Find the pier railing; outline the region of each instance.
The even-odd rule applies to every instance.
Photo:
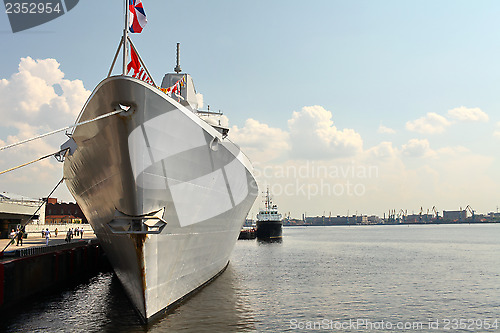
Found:
[[[56,252],[84,246],[91,244],[96,244],[99,242],[95,239],[91,239],[89,240],[75,241],[68,243],[53,245],[45,246],[27,247],[29,248],[18,249],[14,251],[5,252],[4,256],[24,257],[36,255],[53,252]]]

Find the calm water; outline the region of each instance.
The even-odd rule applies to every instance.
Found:
[[[0,330],[19,332],[243,332],[328,331],[347,332],[386,331],[454,332],[459,331],[469,332],[500,331],[500,225],[423,226],[313,227],[284,228],[284,240],[280,243],[263,243],[253,240],[241,240],[237,242],[230,264],[224,274],[169,315],[148,327],[141,326],[117,279],[110,273],[103,273],[87,282],[54,294],[30,301],[23,305],[22,313],[1,317]],[[495,319],[499,321],[496,329],[485,330],[483,325],[494,324]]]

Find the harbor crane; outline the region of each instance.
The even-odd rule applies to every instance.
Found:
[[[399,223],[406,223],[406,217],[407,213],[402,209],[400,209],[400,211],[398,213],[398,219]]]
[[[472,222],[475,222],[475,212],[471,207],[470,205],[466,205],[468,206],[464,209],[467,210],[469,210],[470,214],[471,212],[472,218]]]
[[[433,206],[432,209],[435,215],[436,222],[437,221],[439,220],[439,215],[438,211],[437,211],[435,206]]]

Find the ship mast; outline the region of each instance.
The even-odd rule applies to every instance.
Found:
[[[269,191],[269,187],[267,187],[266,196],[266,200],[265,204],[266,206],[266,210],[269,210],[271,206],[270,196]]]
[[[129,0],[124,0],[124,6],[125,4],[124,10],[125,20],[125,24],[123,32],[122,42],[123,46],[123,62],[122,75],[126,75],[127,61],[127,53],[128,33],[128,24],[129,26],[128,19],[129,15],[128,14],[128,4]]]

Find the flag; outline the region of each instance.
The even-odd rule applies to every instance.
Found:
[[[131,55],[131,60],[127,66],[127,73],[130,72],[131,69],[134,69],[134,75],[139,72],[141,65],[137,55],[133,47],[130,47]]]
[[[143,75],[144,70],[142,67],[137,75],[134,73],[133,77],[136,77],[137,79],[141,79],[142,74]]]
[[[146,15],[141,0],[129,0],[129,31],[133,33],[140,33],[143,29],[147,22]]]
[[[165,88],[160,88],[161,91],[172,97],[172,96],[176,96],[179,97],[178,93],[179,95],[182,85],[183,87],[186,81],[184,75],[182,78],[175,82],[172,86]]]
[[[133,46],[131,45],[130,50],[131,60],[128,64],[127,67],[127,74],[131,75],[130,74],[131,69],[135,70],[132,76],[132,77],[136,78],[150,84],[154,84],[152,80],[147,73],[147,70],[143,67],[141,63],[138,55],[135,50]]]
[[[172,88],[171,91],[172,94],[175,94],[177,92],[178,88],[178,83],[180,82],[176,82]]]

